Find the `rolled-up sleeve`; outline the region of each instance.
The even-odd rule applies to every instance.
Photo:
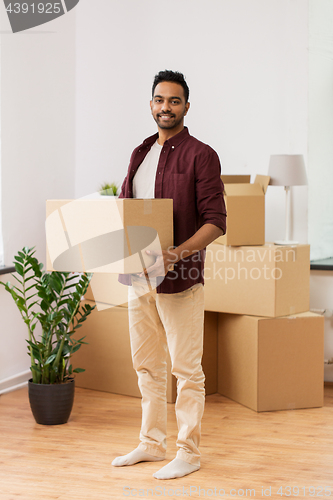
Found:
[[[224,235],[226,232],[226,208],[223,194],[224,188],[221,178],[221,167],[218,155],[214,150],[207,146],[207,150],[199,155],[196,160],[195,170],[196,188],[196,193],[197,209],[203,225],[209,223],[222,229]]]

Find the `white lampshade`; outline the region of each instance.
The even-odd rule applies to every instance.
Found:
[[[281,186],[286,186],[307,185],[307,178],[303,156],[304,155],[271,155],[270,160],[268,174],[270,177],[270,185]]]

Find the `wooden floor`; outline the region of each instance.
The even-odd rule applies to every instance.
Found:
[[[0,396],[0,500],[87,500],[95,500],[131,498],[254,498],[324,498],[333,497],[333,386],[328,384],[325,388],[325,403],[323,408],[289,411],[257,413],[219,395],[208,396],[202,426],[202,465],[199,471],[186,477],[167,481],[153,479],[152,474],[167,462],[141,463],[131,467],[115,468],[110,465],[113,458],[130,451],[137,446],[141,414],[140,399],[76,388],[74,407],[69,422],[58,426],[44,426],[36,424],[31,413],[26,388]],[[176,452],[175,440],[177,431],[173,405],[168,405],[168,445],[167,460],[173,459]]]

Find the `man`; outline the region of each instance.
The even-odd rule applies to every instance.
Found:
[[[178,427],[177,457],[153,475],[156,479],[169,479],[184,476],[200,469],[200,454],[199,449],[200,431],[205,399],[204,378],[201,364],[203,341],[204,304],[203,299],[203,274],[205,247],[226,231],[226,214],[223,196],[223,185],[220,178],[220,162],[215,151],[190,135],[183,122],[190,106],[188,86],[181,72],[161,71],[155,77],[152,90],[151,111],[159,132],[149,138],[133,151],[127,175],[122,186],[121,197],[130,198],[172,198],[174,209],[174,240],[175,248],[163,251],[161,255],[151,252],[156,258],[155,263],[142,274],[122,281],[132,285],[129,289],[129,317],[132,358],[142,396],[142,422],[139,446],[128,455],[117,457],[111,464],[115,466],[131,465],[143,461],[159,461],[165,459],[166,447],[166,355],[169,348],[172,365],[172,372],[177,378],[177,399],[175,407]],[[145,277],[153,280],[165,276],[155,289],[144,293]]]

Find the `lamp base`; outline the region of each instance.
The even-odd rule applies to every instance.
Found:
[[[298,241],[288,240],[276,240],[274,243],[274,244],[279,245],[297,245],[298,243]]]

